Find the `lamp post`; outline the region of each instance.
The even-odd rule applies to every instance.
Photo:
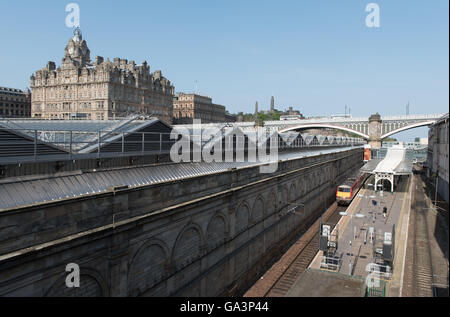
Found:
[[[350,245],[350,253],[349,270],[349,274],[351,277],[352,273],[352,259],[353,255],[352,250],[352,240],[354,239],[355,231],[354,233],[353,222],[353,217],[359,218],[363,218],[366,217],[362,214],[353,214],[355,215],[350,214],[349,215],[347,211],[343,212],[338,213],[342,216],[349,216],[350,218],[351,226],[351,230],[353,230],[353,232],[351,232]]]
[[[380,201],[383,196],[383,191],[384,187],[383,184],[378,184],[377,186],[379,190],[379,193]]]

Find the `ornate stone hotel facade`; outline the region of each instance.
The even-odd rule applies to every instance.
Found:
[[[200,119],[204,123],[212,123],[225,122],[230,119],[230,115],[226,116],[226,107],[212,103],[212,98],[195,94],[178,93],[174,98],[173,105],[174,124],[192,124],[194,119]]]
[[[49,62],[46,67],[38,71],[31,76],[32,99],[32,117],[47,119],[67,119],[106,120],[117,117],[124,117],[130,114],[140,114],[155,117],[172,124],[174,88],[170,81],[162,76],[161,70],[150,73],[150,66],[144,61],[142,65],[136,65],[134,61],[129,62],[125,59],[115,58],[113,62],[105,60],[98,55],[93,63],[90,59],[90,51],[78,28],[66,47],[61,67],[56,68],[55,62]]]

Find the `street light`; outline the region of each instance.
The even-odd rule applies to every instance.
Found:
[[[353,255],[352,250],[352,240],[356,233],[353,226],[353,217],[359,218],[363,218],[366,216],[362,214],[358,214],[358,213],[353,215],[351,214],[349,215],[347,211],[345,212],[340,212],[339,214],[342,216],[350,216],[351,226],[353,233],[351,233],[350,244],[350,255],[349,270],[349,274],[351,277],[352,273],[352,259]],[[356,240],[356,237],[355,238]]]

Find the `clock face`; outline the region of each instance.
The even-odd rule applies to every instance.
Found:
[[[70,55],[71,54],[72,55],[74,51],[74,48],[73,47],[69,47],[68,51]]]

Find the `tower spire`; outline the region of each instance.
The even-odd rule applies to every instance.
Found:
[[[77,27],[74,31],[74,33],[73,38],[74,42],[81,42],[82,40],[82,33],[80,27]]]

